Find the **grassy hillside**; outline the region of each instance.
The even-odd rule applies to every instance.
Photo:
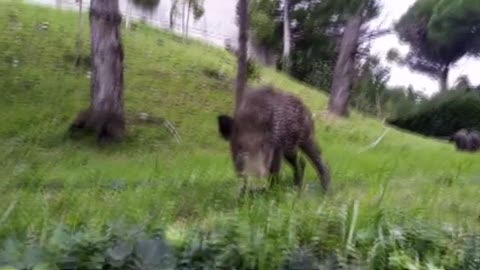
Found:
[[[258,262],[258,269],[270,269],[279,265],[291,250],[306,246],[318,254],[325,254],[358,251],[353,258],[372,264],[369,257],[382,237],[381,230],[392,238],[394,228],[415,229],[429,253],[419,258],[424,264],[430,257],[436,265],[445,264],[438,250],[430,251],[431,246],[451,249],[452,260],[461,260],[464,253],[456,253],[456,248],[462,249],[461,237],[479,230],[480,155],[457,153],[451,145],[392,130],[376,148],[366,151],[361,151],[382,134],[385,128],[379,121],[354,114],[350,119],[328,122],[322,117],[328,99],[323,94],[272,70],[262,68],[260,83],[268,83],[299,95],[317,115],[317,135],[332,172],[332,193],[327,196],[322,195],[312,167],[307,167],[306,190],[299,198],[292,188],[291,170],[285,165],[281,187],[264,195],[251,198],[244,202],[237,201],[240,182],[234,177],[227,144],[217,135],[216,116],[220,113],[230,113],[232,106],[235,59],[225,51],[192,41],[185,43],[173,35],[144,26],[122,33],[126,57],[125,83],[125,101],[128,117],[128,136],[122,144],[104,149],[96,148],[93,139],[71,140],[64,135],[68,125],[77,112],[88,105],[89,93],[88,66],[74,68],[77,14],[4,1],[0,5],[0,199],[0,241],[9,238],[25,239],[45,243],[59,223],[74,231],[87,230],[104,232],[106,224],[120,220],[130,224],[144,224],[149,231],[161,228],[167,232],[167,238],[176,243],[184,243],[186,233],[196,228],[207,231],[232,226],[241,231],[237,236],[241,254],[247,253]],[[143,123],[136,118],[142,112],[167,119],[174,124],[181,137],[179,144],[162,125]],[[403,247],[407,252],[398,258],[414,260],[419,254],[416,245]],[[418,224],[442,234],[426,234]],[[385,260],[391,262],[390,253],[384,253]],[[85,57],[89,51],[87,41],[84,50]],[[88,26],[83,36],[88,39]]]

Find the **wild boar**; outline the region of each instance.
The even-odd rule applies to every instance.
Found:
[[[471,151],[472,147],[471,139],[469,133],[469,131],[465,129],[461,129],[454,134],[450,137],[450,141],[452,141],[455,143],[457,150],[462,151]]]
[[[322,158],[321,151],[315,140],[315,130],[311,112],[299,98],[270,87],[263,87],[258,89],[245,92],[242,102],[237,109],[233,118],[226,115],[218,115],[218,125],[221,136],[230,143],[230,148],[235,169],[238,175],[243,178],[252,177],[259,177],[263,178],[269,176],[275,182],[280,170],[282,157],[294,168],[294,184],[301,189],[302,185],[305,161],[298,158],[298,149],[301,149],[314,165],[319,176],[324,191],[328,190],[330,183],[330,172],[327,164]]]
[[[468,133],[468,135],[470,139],[470,149],[468,150],[475,152],[480,150],[480,132],[476,130],[470,129]]]

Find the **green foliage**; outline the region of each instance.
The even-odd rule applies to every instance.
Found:
[[[378,59],[371,57],[365,60],[365,62],[360,69],[358,81],[353,90],[351,101],[353,107],[360,111],[377,116],[381,116],[388,113],[385,111],[388,100],[388,96],[389,90],[386,85],[389,77],[389,70],[380,66]]]
[[[431,269],[442,267],[446,269],[478,269],[478,237],[466,237],[464,242],[458,232],[432,227],[418,221],[404,223],[400,226],[391,226],[386,217],[378,212],[376,221],[366,224],[360,225],[353,219],[355,212],[347,213],[350,217],[335,213],[341,209],[324,209],[318,217],[296,216],[300,218],[292,220],[293,216],[284,209],[274,210],[271,206],[257,209],[271,221],[267,226],[255,220],[239,223],[229,219],[214,223],[212,228],[192,230],[179,244],[175,245],[165,238],[163,233],[148,231],[141,227],[129,226],[122,222],[111,224],[108,228],[97,229],[91,228],[74,231],[62,225],[57,226],[52,232],[46,233],[42,242],[31,240],[26,243],[18,240],[6,239],[0,251],[0,267],[8,266],[17,269],[97,269],[138,269],[142,270],[167,269],[377,269]],[[343,245],[338,245],[347,235],[342,226],[348,226],[348,241]],[[311,221],[318,226],[312,226]]]
[[[250,14],[250,27],[252,30],[252,34],[256,42],[272,50],[280,49],[282,47],[278,48],[281,42],[280,38],[282,34],[281,33],[282,26],[281,22],[277,20],[279,12],[280,0],[254,0],[249,2]]]
[[[364,21],[367,22],[378,15],[378,1],[371,0],[359,1],[341,0],[316,1],[294,0],[289,0],[289,10],[291,21],[296,23],[291,24],[292,44],[289,73],[296,78],[323,90],[329,90],[331,83],[332,75],[336,59],[336,45],[337,39],[347,19],[361,7],[364,7]],[[282,1],[274,0],[254,0],[251,5],[251,26],[254,39],[259,45],[272,51],[278,55],[282,55],[283,41],[283,16]],[[282,58],[278,57],[278,68],[282,65]]]
[[[385,105],[385,110],[387,113],[385,116],[392,119],[400,118],[410,114],[416,111],[418,104],[428,99],[420,93],[414,91],[412,87],[406,88],[408,89],[400,88],[389,89],[388,94],[388,100]]]
[[[407,89],[399,88],[388,88],[387,83],[390,74],[390,70],[380,65],[379,59],[375,57],[368,57],[359,69],[357,82],[352,92],[351,105],[356,109],[364,113],[379,117],[392,117],[394,118],[408,114],[415,108],[417,103],[426,98],[415,92],[411,87]]]
[[[464,257],[463,264],[461,269],[464,270],[480,269],[480,236],[476,235],[472,235],[467,237],[467,240],[465,244],[464,253]]]
[[[160,0],[129,0],[127,1],[132,1],[132,3],[136,6],[141,8],[145,10],[151,11],[158,7],[159,3],[160,5]]]
[[[458,77],[454,86],[454,89],[457,90],[464,90],[473,89],[475,88],[472,84],[468,76],[464,75]]]
[[[480,46],[480,30],[478,30],[480,23],[480,2],[475,0],[455,1],[442,0],[434,7],[432,16],[428,26],[429,30],[428,34],[430,39],[444,46],[459,50],[460,52],[462,50],[469,54],[474,56],[480,53],[479,44]]]
[[[329,30],[336,27],[332,22],[332,17],[337,16],[335,12],[331,10],[326,2],[314,2],[306,4],[302,1],[298,1],[294,6],[295,1],[292,2],[291,20],[296,22],[291,31],[293,39],[292,50],[290,60],[290,71],[291,75],[298,79],[306,82],[323,90],[328,90],[330,87],[332,75],[336,57],[335,46],[335,39],[330,36]],[[282,48],[280,39],[276,48]]]
[[[379,1],[375,0],[329,0],[326,4],[330,10],[335,12],[340,16],[340,20],[347,20],[351,16],[357,13],[360,8],[364,10],[362,13],[364,17],[365,23],[372,19],[378,16],[380,9],[380,5]]]
[[[170,20],[170,27],[172,27],[174,23],[175,19],[175,18],[178,14],[180,9],[180,5],[186,5],[189,9],[188,13],[189,12],[191,11],[193,15],[194,20],[196,21],[200,19],[204,16],[205,11],[204,6],[204,0],[173,0],[171,4],[171,7],[169,12]]]
[[[404,14],[395,27],[400,39],[410,45],[410,51],[406,58],[403,62],[407,64],[413,69],[422,72],[435,78],[441,78],[443,71],[464,56],[468,54],[473,55],[477,55],[480,42],[480,34],[477,30],[479,24],[480,12],[480,7],[477,1],[457,1],[417,0],[413,6]]]
[[[27,243],[17,240],[9,239],[4,242],[0,255],[0,267],[11,266],[17,269],[59,269],[136,269],[140,270],[173,269],[175,262],[174,250],[169,245],[161,234],[149,234],[137,228],[124,228],[120,230],[116,228],[110,228],[104,231],[98,231],[93,229],[74,231],[67,229],[60,224],[50,235],[46,236],[44,244],[34,241]]]
[[[480,114],[480,92],[472,90],[456,90],[435,96],[431,100],[425,101],[418,106],[415,111],[392,120],[390,121],[399,127],[417,132],[423,134],[431,136],[450,136],[455,132],[463,128],[471,128],[480,130],[480,121],[477,116]]]
[[[257,80],[260,78],[261,74],[260,68],[259,66],[253,59],[249,58],[248,60],[247,58],[247,78],[250,80]]]
[[[205,10],[203,6],[203,0],[192,0],[191,3],[191,7],[194,18],[194,20],[198,20],[204,16]]]

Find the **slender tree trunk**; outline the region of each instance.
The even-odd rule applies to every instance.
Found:
[[[185,36],[186,30],[185,25],[186,15],[185,11],[186,7],[186,3],[184,0],[183,4],[182,19],[182,35],[185,41]]]
[[[178,5],[178,1],[180,0],[173,0],[172,3],[172,5],[170,11],[170,28],[173,32],[175,25],[175,18],[177,11]]]
[[[123,71],[123,49],[120,35],[121,17],[119,10],[118,0],[92,0],[90,10],[91,44],[92,67],[91,86],[91,99],[90,108],[86,111],[81,113],[72,125],[70,129],[87,129],[95,131],[99,143],[110,142],[122,138],[124,134],[125,124],[124,120],[123,91],[124,84]]]
[[[337,116],[348,117],[349,113],[348,107],[349,103],[350,95],[354,73],[355,60],[362,22],[362,17],[361,10],[364,8],[360,8],[358,12],[349,19],[343,33],[336,64],[334,71],[331,91],[329,103],[329,112]]]
[[[189,32],[188,34],[189,28],[190,18],[191,8],[191,4],[192,0],[188,0],[187,13],[186,24],[186,28],[185,35],[188,39]]]
[[[62,0],[56,0],[56,7],[59,9],[63,8],[62,7]]]
[[[126,6],[125,19],[125,27],[126,29],[130,29],[130,23],[131,17],[130,19],[131,7],[131,0],[127,0]]]
[[[440,86],[440,91],[443,92],[447,91],[449,86],[448,85],[448,77],[450,69],[449,65],[445,65],[442,70],[440,76],[439,80]]]
[[[283,39],[283,62],[282,60],[283,65],[282,69],[285,71],[289,70],[290,63],[291,39],[290,27],[289,10],[289,0],[284,0],[284,11],[283,9],[284,17],[284,23],[283,28],[284,32]]]
[[[83,40],[83,0],[77,0],[77,1],[79,4],[79,16],[78,27],[77,46],[77,53],[76,66],[78,67],[80,65],[82,52]]]
[[[239,37],[238,66],[236,84],[236,108],[237,110],[241,102],[245,90],[247,82],[247,67],[248,33],[249,22],[248,13],[248,0],[238,0],[239,24]]]
[[[382,99],[381,95],[378,90],[377,90],[375,94],[375,101],[377,109],[377,114],[376,112],[377,117],[382,116],[383,112],[382,107]]]

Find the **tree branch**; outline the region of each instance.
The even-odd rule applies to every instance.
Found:
[[[366,32],[362,35],[360,39],[359,44],[362,44],[370,41],[392,33],[392,29],[383,29],[379,30],[371,31]]]

